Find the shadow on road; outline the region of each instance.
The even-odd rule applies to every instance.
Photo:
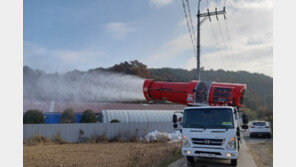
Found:
[[[226,167],[231,166],[230,164],[230,160],[222,160],[218,159],[202,158],[196,158],[195,160],[195,164],[191,164],[187,163],[187,166],[190,167],[210,167],[208,166],[215,167]]]

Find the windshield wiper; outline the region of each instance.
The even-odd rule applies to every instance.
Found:
[[[219,127],[219,128],[223,127],[224,128],[228,131],[229,127],[225,125],[210,125],[214,127]]]
[[[229,127],[225,126],[226,125],[221,125],[219,126],[224,127],[228,132]]]
[[[206,126],[202,125],[191,124],[189,125],[190,127],[193,126],[199,128],[199,127],[204,129],[205,130],[206,130]]]

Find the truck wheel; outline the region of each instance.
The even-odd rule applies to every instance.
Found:
[[[231,159],[231,166],[237,166],[237,159]]]
[[[193,164],[194,164],[194,157],[192,156],[186,156],[187,160],[188,163]]]

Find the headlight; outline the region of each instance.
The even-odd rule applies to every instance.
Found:
[[[227,149],[231,150],[235,150],[236,148],[237,143],[236,142],[236,138],[235,137],[231,137],[227,145]]]
[[[182,138],[182,143],[183,147],[190,147],[190,144],[188,139],[184,136]]]

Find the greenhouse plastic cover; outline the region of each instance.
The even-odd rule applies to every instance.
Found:
[[[102,111],[103,117],[103,122],[111,122],[111,121],[116,119],[120,121],[121,122],[172,122],[172,117],[175,111],[181,111],[179,110],[104,110]],[[178,117],[181,114],[177,113]]]

